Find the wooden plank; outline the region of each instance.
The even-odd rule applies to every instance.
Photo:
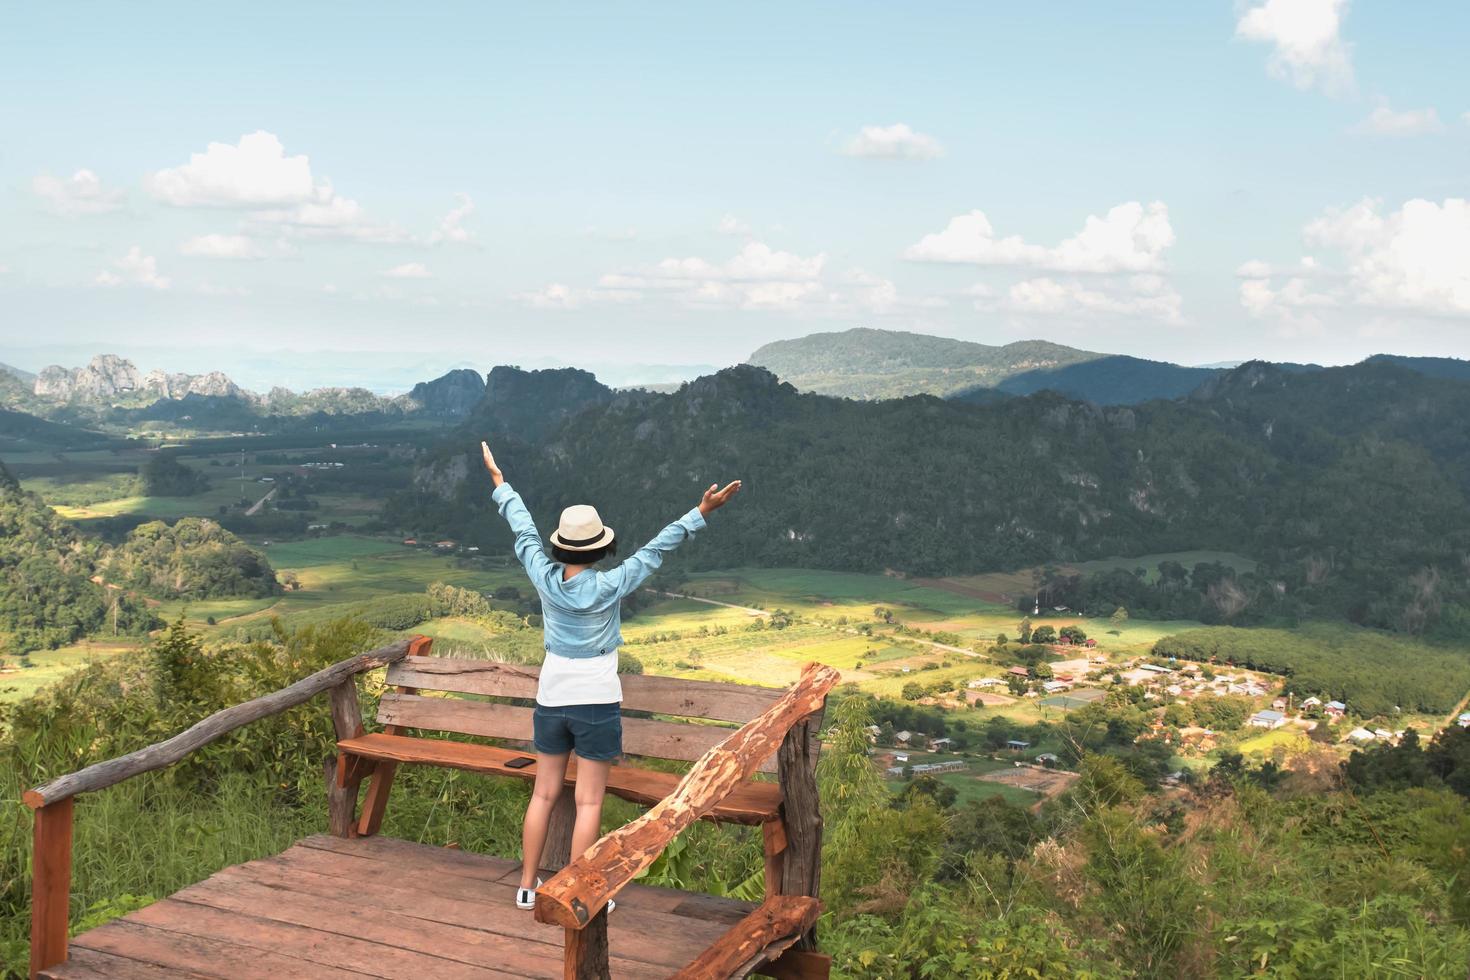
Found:
[[[804,896],[778,896],[770,898],[674,976],[673,980],[727,980],[732,977],[742,978],[761,963],[774,958],[814,924],[820,912],[821,904],[816,899]]]
[[[759,965],[754,971],[755,975],[774,978],[778,980],[829,980],[831,972],[831,959],[829,955],[794,949],[788,949],[773,961]]]
[[[39,976],[45,980],[158,980],[163,975],[156,965],[80,947],[71,950],[66,962],[42,971]],[[173,975],[178,976],[198,977],[202,974],[181,972]]]
[[[669,715],[744,723],[759,714],[782,696],[782,689],[646,675],[620,675],[623,696],[622,708]],[[409,658],[391,668],[387,682],[420,689],[534,700],[539,677],[539,666],[456,658]]]
[[[513,906],[513,888],[507,884],[473,884],[461,878],[455,897],[419,891],[423,876],[406,882],[395,867],[378,867],[370,877],[352,876],[353,889],[343,889],[344,879],[285,864],[255,862],[223,871],[174,898],[304,925],[454,959],[490,965],[528,975],[554,977],[562,971],[562,947],[555,932]],[[721,935],[725,927],[646,910],[625,916],[621,905],[613,917],[623,926],[616,932],[612,950],[625,965],[642,964],[641,974],[647,974],[651,965],[673,970]]]
[[[234,875],[220,874],[177,893],[172,900],[187,907],[191,926],[204,935],[280,950],[318,962],[404,980],[454,976],[484,980],[507,980],[512,977],[555,977],[561,966],[556,944],[528,942],[477,929],[396,914],[365,904],[356,896],[305,894]],[[367,882],[363,899],[372,894],[372,882]],[[481,918],[494,913],[481,906]]]
[[[533,709],[520,706],[452,698],[387,693],[380,700],[378,721],[399,728],[445,731],[468,735],[530,741],[533,735]],[[693,762],[734,732],[729,728],[625,717],[622,721],[622,747],[627,754]],[[774,753],[760,762],[759,771],[774,773],[777,769]]]
[[[480,885],[455,885],[454,878],[463,877],[475,882],[496,882],[513,889],[520,872],[519,862],[378,836],[344,841],[325,835],[313,835],[268,861],[285,863],[323,874],[358,875],[366,873],[342,862],[376,861],[391,866],[396,882],[450,897],[464,897],[483,902],[483,891]],[[619,909],[667,912],[727,927],[741,920],[756,904],[731,898],[634,883],[627,886],[619,895]]]
[[[174,737],[120,757],[96,764],[57,778],[39,787],[26,791],[23,797],[28,806],[37,808],[80,793],[101,789],[136,775],[170,766],[191,752],[242,726],[296,706],[356,674],[395,662],[407,655],[414,640],[401,640],[381,648],[346,659],[302,679],[283,689],[212,714]]]
[[[565,928],[564,980],[611,980],[608,945],[608,912],[604,906],[583,929]]]
[[[66,796],[34,811],[32,907],[29,968],[32,976],[44,969],[65,962],[68,954],[68,921],[72,862],[73,798]]]
[[[234,980],[354,980],[371,974],[315,963],[273,951],[143,925],[125,918],[115,920],[75,937],[74,945],[154,965],[162,977],[174,971],[187,975],[230,978]]]
[[[783,798],[781,820],[787,844],[783,857],[781,893],[786,896],[820,896],[821,851],[823,826],[815,770],[820,743],[814,735],[820,730],[823,712],[819,710],[792,728],[783,741],[778,757]],[[816,950],[814,926],[798,942],[797,949]]]
[[[765,712],[706,753],[681,780],[676,790],[635,820],[606,835],[543,886],[537,893],[536,916],[540,921],[576,928],[585,924],[619,890],[653,862],[674,837],[721,802],[752,775],[761,760],[770,757],[793,726],[822,707],[828,693],[841,677],[836,670],[819,663],[807,663],[797,684]]]
[[[504,762],[526,754],[518,750],[434,739],[372,733],[338,744],[342,751],[385,761],[379,766],[405,762],[443,766],[531,781],[535,778],[535,766],[516,769],[507,769]],[[700,816],[710,820],[754,825],[762,823],[776,813],[781,800],[779,784],[746,779],[738,784],[724,799]],[[610,770],[607,789],[609,793],[642,805],[653,806],[667,797],[680,783],[680,775],[624,766],[615,766]],[[574,757],[567,765],[566,786],[575,784],[576,762]],[[366,831],[360,826],[360,833],[366,837],[377,830]]]

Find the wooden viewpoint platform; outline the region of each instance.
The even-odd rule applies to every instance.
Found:
[[[540,923],[512,903],[520,865],[510,860],[380,837],[345,839],[323,835],[304,840],[279,855],[226,869],[155,904],[73,938],[67,963],[43,970],[40,975],[61,980],[148,977],[314,978],[383,977],[410,980],[501,980],[505,978],[561,978],[564,970],[562,929]],[[758,906],[754,903],[633,884],[620,891],[607,928],[611,972],[616,976],[656,978],[676,974]]]
[[[534,779],[534,770],[505,767],[523,748],[442,738],[442,731],[517,743],[530,737],[530,708],[513,702],[535,697],[536,667],[428,656],[431,640],[417,637],[342,661],[277,692],[216,713],[167,741],[53,780],[24,794],[35,813],[31,976],[56,978],[209,977],[242,978],[399,977],[417,980],[469,977],[657,978],[720,980],[758,973],[787,980],[827,980],[831,960],[816,951],[821,824],[814,772],[824,698],[839,678],[833,669],[810,663],[789,691],[655,677],[629,677],[624,690],[624,747],[628,753],[694,762],[683,777],[626,764],[614,766],[607,791],[650,808],[579,855],[568,854],[574,810],[569,785],[558,799],[541,863],[546,869],[533,914],[513,906],[519,862],[377,836],[398,767],[407,764],[458,768],[492,777]],[[330,834],[308,838],[279,855],[231,867],[154,904],[68,939],[73,798],[172,763],[236,728],[307,701],[329,691],[339,754],[325,763]],[[679,833],[699,819],[761,827],[766,897],[753,903],[633,883]],[[376,714],[383,732],[367,733],[357,699],[357,674],[387,666],[389,691]],[[775,782],[751,778],[764,771],[778,774]]]

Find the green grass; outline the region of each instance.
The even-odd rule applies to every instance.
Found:
[[[1314,745],[1305,734],[1298,729],[1288,726],[1269,731],[1241,742],[1237,746],[1238,751],[1247,756],[1269,754],[1279,747],[1283,748],[1290,752],[1299,752],[1311,749]]]
[[[31,667],[22,669],[19,657],[5,656],[6,672],[0,674],[0,701],[22,701],[72,671],[93,661],[109,659],[138,650],[138,642],[107,642],[97,641],[53,650],[32,652],[28,657]]]
[[[969,802],[976,802],[998,796],[1017,806],[1030,807],[1041,798],[1037,793],[1017,787],[976,778],[975,774],[959,773],[944,773],[933,777],[940,782],[955,789],[957,793],[956,806],[962,806]],[[897,796],[907,784],[906,779],[886,780],[891,791]]]

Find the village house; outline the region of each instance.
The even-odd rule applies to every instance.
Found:
[[[1031,744],[1029,741],[1013,739],[1006,742],[1006,747],[1011,750],[1019,751],[1023,751],[1030,748]]]
[[[1257,712],[1249,718],[1247,724],[1252,727],[1263,728],[1270,730],[1278,728],[1285,724],[1286,719],[1282,712],[1273,710],[1262,710]]]
[[[931,751],[944,751],[952,749],[954,745],[953,739],[946,737],[943,737],[930,740],[929,747]]]
[[[999,685],[1003,682],[999,678],[989,677],[971,679],[967,684],[970,689],[985,688]]]
[[[1304,710],[1314,708],[1321,707],[1323,703],[1320,698],[1313,696],[1309,696],[1300,703],[1300,708]]]
[[[1042,688],[1047,694],[1053,694],[1068,690],[1072,685],[1068,682],[1057,680],[1043,682]]]
[[[1055,766],[1059,760],[1058,756],[1052,753],[1041,753],[1034,758],[1036,762],[1044,766]]]
[[[1335,719],[1342,718],[1345,713],[1346,707],[1344,703],[1336,700],[1327,702],[1323,709],[1324,713],[1330,717]]]
[[[908,745],[913,738],[914,733],[907,730],[902,730],[894,733],[894,740],[895,744]]]
[[[1460,727],[1465,728],[1470,728],[1470,710],[1459,715],[1457,720]]]
[[[1016,676],[1022,678],[1029,678],[1030,674],[1026,667],[1015,666],[1008,669],[1006,673],[1011,676]]]
[[[1373,732],[1359,726],[1348,733],[1347,738],[1352,741],[1359,744],[1365,744],[1373,741],[1375,737]]]

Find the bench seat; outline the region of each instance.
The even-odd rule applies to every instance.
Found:
[[[512,776],[533,782],[536,767],[508,768],[504,765],[510,759],[528,756],[526,750],[414,736],[369,733],[337,742],[339,750],[346,755],[398,763],[422,763],[498,775]],[[747,825],[758,825],[776,819],[783,798],[779,783],[747,780],[703,817],[708,820]],[[678,774],[616,765],[610,771],[607,787],[609,793],[642,805],[651,806],[671,794],[682,777]],[[575,783],[576,760],[574,755],[568,762],[565,785],[571,786]]]

